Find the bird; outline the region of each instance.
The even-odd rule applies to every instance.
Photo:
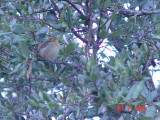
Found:
[[[38,55],[39,55],[44,58],[52,61],[53,60],[55,59],[59,52],[60,48],[60,44],[58,43],[58,39],[55,37],[48,37],[48,39],[38,45]]]

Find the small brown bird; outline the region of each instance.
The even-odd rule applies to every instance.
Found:
[[[55,59],[58,54],[58,53],[60,49],[60,44],[58,43],[58,39],[54,37],[49,37],[47,40],[42,43],[41,42],[38,46],[38,54],[42,57],[46,59],[53,60]]]

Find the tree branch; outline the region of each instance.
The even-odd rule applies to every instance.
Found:
[[[80,13],[81,15],[85,17],[85,16],[76,6],[76,5],[71,2],[72,1],[66,0],[66,2],[67,2]]]
[[[76,37],[77,37],[86,44],[88,44],[88,41],[85,39],[80,36],[82,35],[79,35],[72,27],[72,31]]]
[[[62,61],[58,60],[47,60],[49,61],[56,64],[61,64],[66,65],[75,69],[80,70],[85,70],[85,68],[81,65],[75,65],[75,64]],[[38,61],[44,61],[44,59],[42,60],[42,58],[41,58],[37,60],[40,60]]]
[[[53,27],[52,25],[47,22],[40,19],[37,20],[44,23],[53,29],[57,30],[61,32],[65,32],[66,31],[58,28]]]
[[[150,11],[145,10],[139,11],[132,10],[123,8],[123,10],[121,12],[126,15],[127,14],[129,16],[140,16],[145,15],[158,14],[160,13],[160,9],[156,10]]]
[[[56,10],[57,10],[59,14],[61,13],[60,9],[59,9],[54,0],[50,0],[54,6]]]

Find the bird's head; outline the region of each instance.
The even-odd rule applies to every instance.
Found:
[[[55,42],[59,40],[55,37],[48,37],[49,40],[53,42]]]
[[[58,42],[58,39],[55,37],[48,37],[49,40],[54,43],[58,46],[60,46]]]

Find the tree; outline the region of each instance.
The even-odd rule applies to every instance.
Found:
[[[11,120],[15,119],[39,120],[48,120],[54,117],[59,120],[71,119],[76,120],[90,119],[97,116],[103,120],[133,120],[145,120],[158,119],[160,106],[159,95],[159,89],[155,89],[149,67],[150,66],[156,67],[155,59],[159,60],[160,46],[160,25],[159,21],[160,7],[158,1],[148,0],[58,0],[16,0],[12,1],[4,0],[0,0],[0,78],[0,109],[0,119]],[[37,55],[37,45],[44,40],[48,36],[53,36],[58,38],[61,45],[61,49],[56,60],[46,60]],[[105,53],[109,46],[113,48],[109,50],[116,52],[115,57],[109,56]],[[107,63],[106,58],[109,59]]]

